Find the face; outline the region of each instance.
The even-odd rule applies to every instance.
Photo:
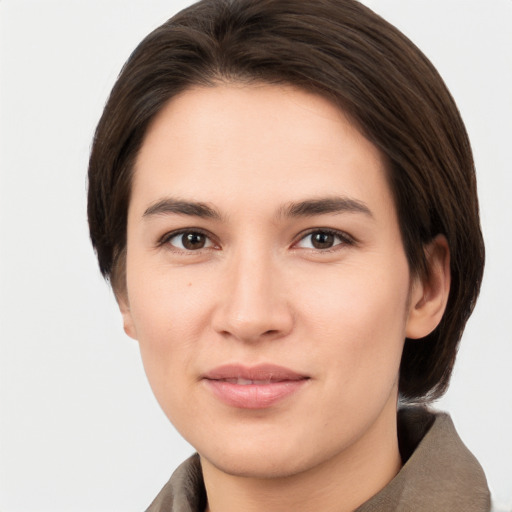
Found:
[[[155,395],[170,421],[207,461],[229,474],[279,476],[302,472],[327,461],[368,454],[384,439],[395,420],[398,373],[403,344],[411,318],[410,295],[414,290],[381,155],[334,105],[321,97],[290,87],[236,84],[192,89],[171,100],[150,126],[136,162],[127,231],[127,293],[120,301],[127,333],[138,340],[145,369]]]

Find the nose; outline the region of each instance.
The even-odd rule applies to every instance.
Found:
[[[225,337],[230,337],[243,342],[254,342],[281,338],[289,334],[293,327],[294,319],[283,281],[282,272],[269,254],[239,254],[228,263],[221,279],[221,291],[216,309],[213,315],[213,329]]]

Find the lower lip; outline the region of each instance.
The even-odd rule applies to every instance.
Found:
[[[307,379],[273,382],[266,384],[254,384],[242,385],[219,380],[214,380],[206,379],[205,381],[216,397],[226,404],[234,407],[246,409],[262,409],[267,408],[283,400],[298,391],[307,381]]]

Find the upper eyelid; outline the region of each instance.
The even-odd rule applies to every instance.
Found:
[[[198,233],[207,237],[212,243],[217,244],[215,236],[208,231],[201,228],[179,228],[181,229],[174,230],[167,232],[157,239],[157,246],[163,245],[173,238],[180,235],[187,233]]]
[[[302,232],[298,234],[293,243],[294,244],[302,240],[306,237],[312,234],[317,233],[327,233],[332,234],[339,237],[345,242],[354,244],[358,241],[355,238],[346,232],[338,229],[323,227],[318,228],[311,228]]]
[[[350,244],[356,244],[357,240],[352,236],[346,232],[338,229],[325,227],[314,227],[302,231],[295,236],[291,243],[292,247],[305,238],[310,235],[319,232],[332,234],[339,237],[343,241]],[[207,237],[214,244],[219,245],[217,238],[209,231],[202,228],[195,227],[193,228],[188,227],[169,231],[164,234],[158,239],[157,244],[159,246],[163,245],[173,238],[182,234],[189,233],[199,233]]]

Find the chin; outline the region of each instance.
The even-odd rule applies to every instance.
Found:
[[[293,435],[285,438],[268,436],[265,441],[254,439],[249,443],[247,438],[240,443],[226,442],[222,445],[214,446],[209,446],[203,452],[199,447],[198,451],[202,459],[206,459],[212,466],[226,474],[239,477],[261,479],[278,479],[290,477],[307,471],[319,466],[335,455],[334,453],[327,453],[319,447],[312,444],[308,447],[307,439],[293,439]]]
[[[228,475],[244,478],[263,479],[277,479],[289,477],[302,472],[307,469],[307,464],[302,465],[296,457],[290,456],[283,457],[282,454],[275,454],[272,456],[261,449],[254,451],[258,453],[233,454],[225,453],[218,457],[209,457],[201,455],[201,458],[206,460],[217,469]]]

